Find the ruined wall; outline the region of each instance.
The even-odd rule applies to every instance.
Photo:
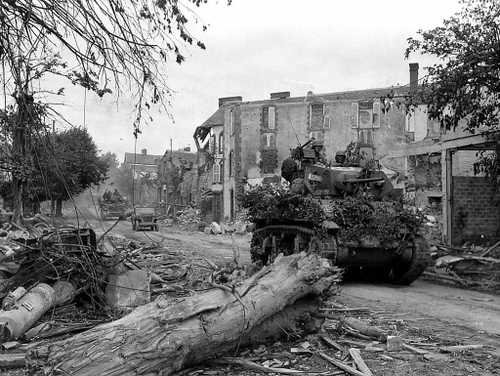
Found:
[[[497,237],[500,221],[500,210],[498,204],[500,200],[500,195],[495,189],[493,185],[484,177],[463,176],[454,176],[452,183],[452,234],[454,243],[459,244],[469,240],[478,242]]]

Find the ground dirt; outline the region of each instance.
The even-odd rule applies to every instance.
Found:
[[[337,329],[340,316],[330,315],[325,324],[325,334],[347,348],[355,347],[360,349],[362,356],[375,375],[401,376],[406,375],[423,376],[500,375],[500,296],[439,285],[419,280],[409,286],[403,287],[349,282],[343,285],[339,295],[327,298],[327,305],[364,309],[353,315],[384,329],[388,334],[400,336],[407,342],[419,348],[429,350],[430,356],[401,350],[389,353],[383,344],[350,336]],[[111,233],[140,241],[153,241],[184,252],[195,252],[217,264],[230,262],[237,258],[241,264],[250,264],[249,243],[251,235],[208,235],[202,232],[162,226],[159,231],[132,232],[130,221],[117,223]],[[305,375],[314,371],[330,371],[332,376],[338,370],[316,354],[319,350],[350,363],[344,353],[332,349],[316,334],[307,337],[241,350],[233,355],[262,364],[306,371]],[[235,366],[201,365],[178,374],[185,375],[258,375],[262,373]],[[483,348],[459,354],[445,354],[440,351],[440,347],[459,344],[483,344]],[[114,221],[100,222],[89,221],[99,235],[112,225]],[[307,354],[292,353],[291,348],[304,347],[311,352]],[[21,375],[26,373],[20,370],[7,375]]]
[[[375,324],[385,328],[388,332],[412,341],[425,344],[424,348],[432,349],[439,354],[435,360],[426,360],[422,355],[401,351],[395,353],[363,351],[363,341],[358,341],[358,347],[362,349],[362,356],[376,375],[500,375],[500,297],[488,294],[445,286],[418,280],[410,286],[381,285],[349,282],[343,285],[340,294],[333,299],[347,307],[363,307],[369,309],[369,313],[361,316]],[[124,222],[117,225],[116,232],[141,240],[145,238],[177,244],[181,249],[199,252],[216,263],[233,260],[235,247],[239,250],[240,262],[245,264],[250,262],[249,247],[250,235],[208,235],[198,231],[187,231],[172,227],[162,227],[159,232],[130,232],[130,224]],[[259,363],[274,359],[290,368],[301,369],[308,371],[329,369],[334,370],[327,362],[315,355],[298,355],[290,353],[290,348],[300,345],[304,339],[295,342],[274,344],[267,347],[247,350],[244,354]],[[260,373],[233,368],[220,367],[214,367],[193,369],[189,374],[236,375],[251,375]],[[440,346],[457,344],[484,344],[485,348],[464,353],[447,355],[441,354],[436,349]],[[326,349],[325,344],[318,340],[317,335],[305,340],[315,347]],[[337,333],[331,332],[330,337],[336,339]],[[349,346],[356,347],[352,342]]]

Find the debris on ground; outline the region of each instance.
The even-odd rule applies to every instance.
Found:
[[[176,223],[180,226],[181,229],[192,230],[198,230],[199,226],[202,221],[201,217],[201,213],[199,209],[192,207],[187,207],[183,209],[178,211],[177,210],[177,215],[175,219]]]
[[[424,275],[428,279],[459,287],[472,288],[483,291],[494,292],[500,292],[500,258],[495,257],[500,255],[500,241],[488,247],[473,245],[466,245],[462,247],[449,247],[437,242],[434,246],[434,265],[428,268]]]
[[[1,238],[10,248],[2,247],[2,255],[9,254],[0,261],[16,263],[6,275],[9,287],[3,290],[5,307],[12,308],[35,286],[44,283],[57,290],[62,303],[56,304],[44,314],[16,341],[11,338],[0,341],[0,369],[14,369],[30,364],[31,371],[47,365],[48,346],[53,349],[52,359],[63,362],[71,358],[69,346],[84,348],[93,334],[96,338],[85,362],[92,362],[104,352],[97,347],[107,345],[98,339],[105,329],[107,334],[114,333],[116,325],[132,325],[134,335],[138,340],[156,325],[172,327],[193,322],[196,328],[204,330],[204,336],[212,334],[214,321],[228,326],[238,316],[231,314],[233,308],[244,314],[244,319],[251,324],[255,307],[246,301],[261,279],[270,277],[263,268],[259,271],[239,264],[235,255],[231,261],[216,263],[202,254],[163,242],[131,240],[119,235],[111,234],[96,240],[97,247],[95,251],[72,244],[77,238],[69,236],[75,228],[58,232],[66,235],[63,241],[49,234],[55,230],[48,226],[43,238],[52,240],[41,243],[34,237],[18,241]],[[464,337],[451,337],[445,332],[424,331],[416,323],[389,317],[366,306],[345,306],[337,302],[334,291],[319,301],[299,300],[265,320],[249,335],[216,352],[217,360],[203,363],[201,354],[182,365],[181,375],[232,375],[251,376],[264,373],[306,375],[387,375],[412,374],[409,369],[431,369],[433,374],[479,374],[489,375],[500,366],[498,358],[492,355],[492,344]],[[60,275],[59,279],[49,272],[33,269],[33,259],[26,255],[27,249],[39,256],[45,266],[44,258],[51,257]],[[89,257],[95,263],[89,274],[98,273],[92,280],[78,268],[87,266],[85,259],[79,265],[75,259]],[[131,299],[117,310],[110,309],[105,292],[121,301]],[[23,268],[28,268],[39,279],[30,284],[22,283]],[[145,374],[132,357],[127,357],[127,366],[136,374]],[[156,321],[142,318],[155,310],[169,312]],[[121,342],[126,334],[119,330],[112,341],[118,341],[114,348],[123,350]],[[190,302],[197,302],[190,307],[193,316],[184,320],[182,308]],[[127,316],[121,316],[132,308],[126,306],[135,298],[139,306]],[[81,285],[97,280],[99,289],[90,290]],[[273,307],[284,294],[278,294],[265,303]],[[203,306],[197,296],[211,296],[208,306]],[[153,337],[149,335],[138,348],[145,350]],[[156,366],[175,363],[160,357]],[[111,281],[119,276],[126,277],[128,282]],[[273,290],[284,288],[278,283],[272,283]],[[103,295],[97,300],[92,291]],[[16,274],[18,283],[10,284]],[[306,314],[308,319],[296,320]],[[484,258],[497,255],[493,252]],[[25,234],[30,232],[15,228]],[[175,356],[182,363],[182,356]]]

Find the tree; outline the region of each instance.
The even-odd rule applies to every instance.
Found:
[[[0,4],[0,60],[2,64],[4,99],[7,89],[14,99],[15,126],[11,136],[12,146],[11,150],[16,160],[23,161],[27,156],[26,146],[33,130],[32,104],[36,102],[34,86],[45,76],[51,74],[69,79],[74,85],[79,85],[101,96],[112,92],[112,87],[118,95],[123,86],[127,92],[134,92],[136,97],[136,115],[133,125],[135,137],[139,134],[143,111],[159,105],[167,109],[170,91],[167,84],[166,73],[161,62],[167,63],[171,57],[179,64],[184,60],[182,48],[185,44],[194,45],[204,49],[204,44],[193,36],[187,28],[188,20],[198,20],[192,8],[200,6],[206,0],[147,0],[139,2],[135,0],[110,0],[106,2],[94,0],[71,0],[63,1],[41,0],[2,0]],[[14,206],[14,219],[19,222],[22,215],[22,198],[24,194],[25,176],[16,174],[27,167],[23,166],[12,171],[12,186]],[[7,99],[3,104],[7,112]],[[60,90],[52,94],[62,94]],[[61,54],[53,53],[59,49]]]
[[[45,135],[36,140],[34,150],[35,161],[34,166],[34,173],[27,186],[32,200],[36,202],[50,200],[56,203],[56,215],[61,216],[62,202],[82,192],[93,185],[98,184],[106,179],[109,166],[109,160],[99,157],[97,147],[85,128],[72,128],[53,135]]]
[[[426,104],[430,118],[439,120],[443,129],[455,129],[463,124],[464,129],[470,133],[486,132],[497,140],[497,149],[495,154],[482,154],[476,166],[496,180],[500,173],[500,149],[498,135],[500,120],[500,2],[496,0],[461,0],[461,9],[457,14],[445,20],[442,25],[430,30],[420,30],[417,37],[408,39],[408,47],[406,51],[406,58],[414,52],[438,58],[438,62],[428,67],[428,74],[422,81],[421,87],[413,98]]]

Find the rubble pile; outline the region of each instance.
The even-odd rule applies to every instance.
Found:
[[[202,223],[200,210],[192,207],[189,207],[177,212],[176,220],[180,227],[192,230],[197,230],[201,222]]]
[[[132,241],[116,236],[108,236],[109,240],[115,248],[115,259],[119,259],[118,269],[122,272],[126,270],[142,270],[148,272],[151,276],[151,299],[161,294],[166,294],[170,296],[184,296],[192,294],[195,290],[209,287],[209,282],[213,275],[231,268],[221,268],[205,258],[199,255],[151,242],[142,242]]]
[[[500,257],[500,241],[489,247],[470,245],[466,245],[462,248],[449,247],[439,243],[434,246],[434,255],[435,263],[424,274],[427,278],[438,281],[463,287],[472,288],[492,292],[500,292]]]

